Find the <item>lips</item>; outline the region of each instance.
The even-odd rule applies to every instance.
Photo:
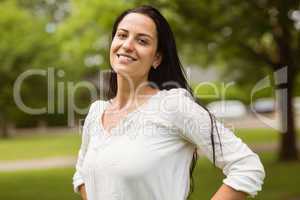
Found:
[[[127,54],[117,54],[118,58],[123,60],[132,61],[136,61],[137,59],[132,56],[131,56]]]

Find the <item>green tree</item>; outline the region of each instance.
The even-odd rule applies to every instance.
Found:
[[[15,81],[20,74],[28,69],[33,69],[51,67],[57,57],[56,52],[56,46],[50,34],[46,32],[46,20],[41,16],[36,16],[28,10],[22,7],[15,1],[1,1],[0,4],[0,56],[0,111],[0,118],[1,128],[0,133],[1,137],[8,137],[7,126],[8,123],[14,121],[18,116],[22,115],[22,111],[18,109],[13,98],[13,86]],[[33,76],[22,84],[22,94],[27,103],[36,106],[45,105],[47,98],[46,93],[44,93],[47,81]]]
[[[254,83],[270,72],[277,72],[281,69],[287,69],[287,81],[277,85],[278,89],[287,89],[286,97],[280,98],[280,112],[288,114],[281,116],[282,126],[286,128],[281,133],[281,146],[279,156],[280,160],[294,160],[298,159],[298,154],[296,140],[294,116],[292,105],[292,98],[297,77],[300,71],[300,5],[299,1],[293,0],[279,0],[275,1],[267,0],[263,1],[259,0],[251,0],[247,1],[237,0],[228,0],[224,1],[214,0],[205,0],[201,1],[193,0],[176,0],[169,2],[161,0],[151,1],[141,1],[137,0],[136,4],[146,3],[150,3],[159,7],[169,19],[176,33],[182,53],[187,56],[187,62],[206,64],[206,65],[213,64],[221,65],[227,71],[226,75],[233,77],[240,83],[249,85]]]
[[[58,25],[57,33],[57,37],[60,44],[61,55],[60,58],[60,66],[63,66],[67,73],[72,74],[73,79],[77,79],[80,77],[94,74],[100,69],[107,69],[109,65],[108,53],[110,40],[110,33],[112,26],[112,24],[116,16],[127,7],[130,7],[131,4],[123,0],[109,1],[111,0],[91,0],[87,1],[79,0],[71,0],[70,3],[72,9],[69,16],[64,21]]]
[[[100,71],[105,70],[109,68],[109,46],[111,38],[110,34],[114,20],[123,10],[131,6],[133,4],[125,0],[118,0],[114,1],[106,0],[91,0],[87,1],[81,0],[70,0],[69,2],[71,9],[72,7],[70,14],[62,22],[57,24],[57,30],[55,34],[60,47],[59,66],[64,69],[66,75],[65,78],[70,81],[74,82],[74,85],[80,84],[79,80],[89,81],[91,83],[100,83]],[[74,100],[79,107],[86,107],[90,103],[91,95],[86,88],[77,88]],[[71,89],[67,92],[75,93],[75,91],[70,91]]]

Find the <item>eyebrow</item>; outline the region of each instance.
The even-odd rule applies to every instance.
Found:
[[[143,36],[149,37],[149,38],[153,40],[153,37],[151,35],[144,33],[138,33],[138,35]],[[123,28],[120,28],[116,30],[121,30],[127,32],[128,34],[129,31]]]

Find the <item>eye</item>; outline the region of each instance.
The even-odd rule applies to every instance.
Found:
[[[124,33],[118,33],[117,36],[119,39],[125,39],[127,35]]]
[[[144,39],[138,39],[138,43],[142,45],[147,45],[148,43],[148,41]]]

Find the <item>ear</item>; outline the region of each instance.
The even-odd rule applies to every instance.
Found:
[[[160,65],[162,60],[162,56],[160,52],[157,52],[154,59],[153,64],[152,64],[154,68],[156,68]]]

